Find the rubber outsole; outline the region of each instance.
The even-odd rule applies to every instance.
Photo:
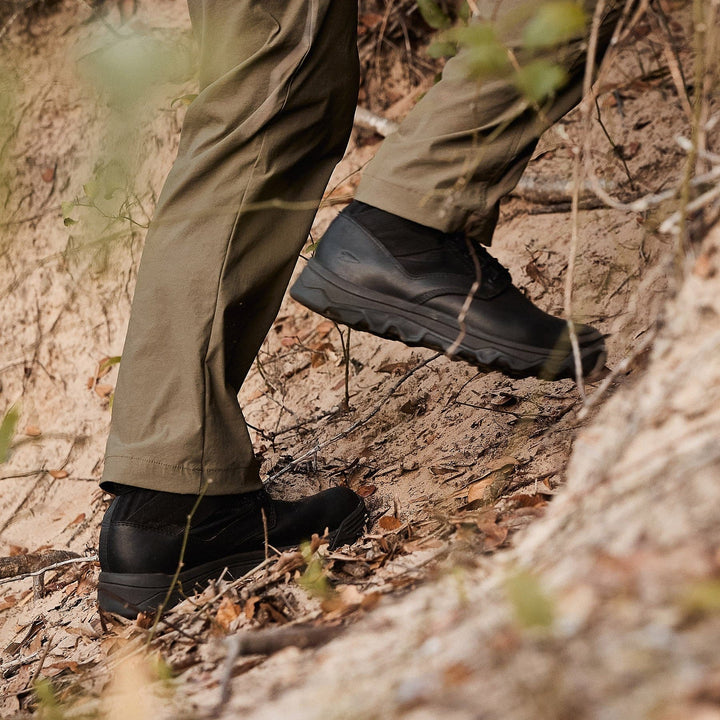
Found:
[[[101,571],[98,584],[98,601],[100,609],[132,619],[140,613],[153,613],[164,604],[172,583],[173,575],[160,573],[116,573]],[[265,555],[263,549],[225,557],[181,572],[166,605],[168,609],[187,597],[203,590],[209,581],[221,576],[230,580],[238,579],[264,561]],[[361,535],[367,518],[365,506],[362,500],[352,513],[348,515],[338,528],[329,535],[329,544],[331,549],[353,542]],[[294,546],[278,548],[284,551]]]
[[[381,294],[349,283],[312,260],[305,268],[289,292],[292,298],[319,314],[358,330],[365,331],[387,339],[398,340],[407,345],[425,347],[445,353],[455,345],[460,332],[457,318],[426,307]],[[567,347],[552,349],[516,344],[503,338],[482,334],[469,329],[453,353],[453,359],[461,359],[486,370],[499,370],[513,377],[535,376],[547,379],[555,379],[574,376],[574,363]],[[587,374],[601,368],[606,360],[603,335],[597,333],[580,345],[581,362]]]

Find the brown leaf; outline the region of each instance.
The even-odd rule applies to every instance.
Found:
[[[458,469],[454,467],[432,466],[430,468],[431,473],[436,476],[439,475],[443,475],[455,473]]]
[[[27,425],[24,431],[25,436],[34,437],[41,436],[42,432],[39,427],[32,425]]]
[[[55,176],[55,169],[52,167],[46,167],[42,172],[41,177],[44,182],[48,183],[52,182]]]
[[[97,384],[94,388],[95,393],[102,398],[107,398],[112,394],[114,390],[114,386],[110,385],[102,384]]]
[[[55,470],[49,470],[48,472],[52,477],[56,479],[60,479],[67,478],[69,474],[67,470],[61,469]]]
[[[239,617],[242,612],[241,607],[227,597],[224,597],[221,602],[215,618],[217,622],[225,631],[229,631],[232,623]]]
[[[539,494],[531,495],[523,493],[511,496],[510,499],[515,503],[516,507],[532,507],[546,504],[545,498]]]
[[[45,670],[49,670],[53,669],[57,671],[56,675],[57,674],[62,671],[68,669],[73,673],[78,673],[79,667],[78,663],[74,661],[70,660],[63,660],[46,666]]]
[[[393,531],[403,526],[403,522],[396,517],[388,515],[381,517],[378,523],[380,528],[384,530]]]
[[[375,485],[369,484],[360,485],[357,489],[357,493],[360,497],[365,498],[370,496],[376,492],[377,488]]]
[[[384,17],[383,15],[378,13],[369,12],[360,14],[358,20],[360,25],[364,26],[365,28],[372,29],[379,25],[383,21]]]
[[[486,491],[494,481],[494,475],[489,476],[476,482],[469,486],[467,498],[468,503],[483,499]]]
[[[375,607],[379,603],[382,598],[383,594],[377,591],[364,594],[361,605],[362,608],[369,610]]]
[[[484,534],[483,548],[485,551],[497,549],[507,539],[508,531],[507,527],[494,524],[483,524],[478,526],[480,531]]]
[[[639,142],[634,141],[627,144],[618,147],[618,151],[620,155],[623,159],[631,159],[637,155],[641,146]]]
[[[399,375],[407,373],[413,366],[413,363],[409,362],[387,362],[389,363],[384,363],[377,368],[377,372],[393,374]]]
[[[143,629],[148,629],[153,626],[154,620],[154,614],[141,612],[136,615],[135,624],[139,627]]]
[[[71,527],[77,525],[78,525],[86,518],[86,514],[85,513],[81,513],[71,522],[69,523],[67,527]]]
[[[333,322],[329,320],[325,320],[316,326],[315,331],[321,338],[326,336],[332,331],[335,326]]]
[[[10,608],[16,605],[19,599],[14,595],[5,595],[0,601],[0,612]]]
[[[323,353],[317,352],[313,352],[311,358],[311,368],[315,369],[322,366],[327,362],[327,358]]]
[[[255,614],[256,606],[260,599],[260,597],[255,595],[247,599],[244,609],[245,615],[248,620],[252,620]]]
[[[286,624],[288,620],[278,609],[268,602],[262,602],[259,606],[260,609],[265,611],[271,618],[280,624]]]

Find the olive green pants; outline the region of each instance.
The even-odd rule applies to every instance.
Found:
[[[200,47],[200,92],[187,111],[177,158],[161,195],[145,244],[117,386],[103,478],[105,488],[118,483],[177,493],[229,494],[261,488],[258,467],[236,395],[276,314],[329,176],[345,150],[356,102],[359,75],[356,46],[357,4],[352,0],[189,0],[191,19]],[[397,134],[388,138],[366,171],[356,198],[440,230],[457,230],[471,222],[489,240],[497,215],[497,201],[514,187],[543,129],[579,102],[585,53],[584,40],[568,43],[561,53],[571,81],[545,107],[542,120],[507,79],[481,83],[467,77],[461,56],[448,62],[443,78],[412,111]],[[509,10],[517,9],[521,0],[505,0]],[[606,43],[611,23],[608,19],[602,35]]]

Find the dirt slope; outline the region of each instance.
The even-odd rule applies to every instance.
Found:
[[[154,643],[178,678],[152,715],[205,715],[219,700],[227,633],[292,625],[343,626],[370,615],[346,636],[317,651],[289,648],[266,661],[256,655],[236,661],[225,712],[272,717],[438,717],[473,717],[481,702],[490,717],[580,717],[578,706],[603,718],[603,696],[631,686],[637,656],[643,660],[633,706],[639,714],[663,697],[681,697],[709,668],[703,636],[714,638],[713,618],[689,627],[668,576],[682,569],[685,587],[716,572],[712,553],[717,497],[707,479],[717,455],[673,442],[675,421],[700,440],[716,434],[715,367],[705,339],[716,315],[715,238],[705,246],[705,263],[684,287],[646,379],[644,354],[611,387],[628,386],[582,435],[565,488],[568,459],[579,432],[592,418],[579,419],[579,394],[571,381],[514,380],[359,333],[350,336],[349,410],[344,408],[346,376],[339,330],[287,298],[240,396],[271,492],[290,497],[342,482],[365,494],[373,517],[365,539],[334,557],[316,556],[336,593],[304,583],[305,558],[295,555],[274,560],[238,586],[219,585],[170,614]],[[69,1],[12,26],[2,41],[2,60],[16,109],[0,171],[7,178],[0,238],[0,412],[17,402],[22,410],[12,461],[0,467],[0,556],[53,548],[93,554],[106,498],[97,489],[116,367],[97,370],[105,358],[120,355],[144,230],[177,144],[184,104],[173,100],[194,91],[184,63],[178,60],[176,82],[157,88],[123,116],[77,78],[77,60],[107,43],[107,22],[188,56],[188,18],[174,0],[152,0],[124,25],[116,8],[103,19]],[[47,574],[44,598],[34,598],[30,579],[0,585],[0,661],[7,688],[0,711],[6,717],[34,705],[29,689],[36,674],[52,679],[65,702],[98,708],[111,678],[119,673],[121,655],[141,645],[147,628],[99,618],[94,603],[95,564]],[[575,311],[608,334],[609,368],[615,368],[656,328],[671,282],[669,237],[654,232],[659,218],[596,208],[580,214],[581,250],[575,276]],[[657,191],[677,181],[683,155],[673,137],[684,133],[685,119],[655,34],[638,36],[607,73],[600,103],[604,125],[593,127],[593,162],[620,191],[628,190],[625,170],[604,131],[622,148],[628,171],[642,192]],[[493,250],[532,299],[549,311],[561,313],[571,218],[565,210],[512,199],[504,207]],[[408,59],[405,49],[391,45],[380,66],[368,55],[363,101],[389,117],[399,118],[431,79],[432,62]],[[527,633],[508,607],[504,586],[508,565],[541,570],[555,622]],[[358,130],[332,180],[311,235],[316,240],[348,196],[380,139]],[[579,137],[576,115],[546,135],[527,173],[538,178],[568,178],[572,159],[567,137]],[[132,182],[116,181],[109,200],[91,186],[112,183],[118,146]],[[615,628],[623,625],[633,638],[626,665],[617,664]],[[638,619],[646,612],[681,619],[644,626]],[[378,32],[378,16],[362,15],[366,35]],[[97,207],[60,206],[92,195]],[[663,688],[661,678],[678,667],[678,682]],[[672,369],[680,365],[686,388],[676,388]],[[687,495],[676,497],[679,474],[686,476]],[[697,349],[697,359],[674,355],[688,346]],[[391,75],[383,94],[376,71]],[[541,592],[521,575],[527,593]]]

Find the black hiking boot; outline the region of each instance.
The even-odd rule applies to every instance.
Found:
[[[205,496],[193,516],[180,574],[168,607],[204,588],[209,579],[221,577],[236,579],[257,566],[265,557],[264,511],[267,527],[267,539],[270,546],[281,550],[296,546],[316,533],[322,536],[328,529],[331,548],[352,542],[361,535],[366,518],[364,501],[348,488],[335,487],[296,502],[274,500],[263,490],[231,496]],[[197,496],[166,493],[122,486],[103,518],[99,547],[101,571],[99,578],[98,597],[100,608],[130,618],[136,617],[139,612],[154,612],[164,601],[179,563],[188,514],[196,502]]]
[[[575,376],[575,369],[566,321],[541,311],[513,285],[508,271],[477,242],[467,240],[463,233],[446,233],[409,221],[355,200],[332,223],[290,292],[294,300],[331,319],[379,336],[446,352],[452,348],[455,356],[485,369],[498,370],[513,377],[538,376],[549,380]],[[584,374],[603,367],[606,355],[603,335],[588,325],[576,325]],[[460,339],[459,315],[477,277],[475,262],[479,264],[481,281],[465,316],[465,335]]]

